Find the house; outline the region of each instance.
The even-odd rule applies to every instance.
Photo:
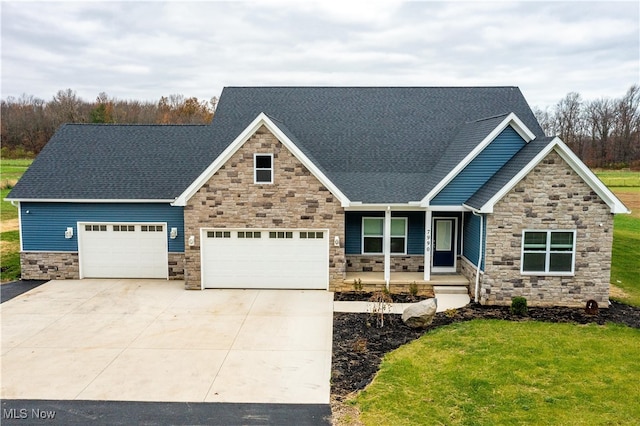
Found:
[[[614,214],[630,212],[559,138],[546,137],[518,87],[233,87],[224,89],[214,118],[210,126],[176,125],[103,125],[69,124],[60,128],[7,198],[19,204],[22,272],[24,279],[155,278],[184,280],[187,289],[222,288],[286,288],[352,290],[355,282],[404,290],[413,282],[425,289],[451,280],[464,283],[478,302],[491,305],[509,305],[513,296],[525,296],[531,305],[583,306],[588,299],[607,307]]]

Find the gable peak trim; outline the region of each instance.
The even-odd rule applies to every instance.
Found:
[[[177,197],[173,204],[176,206],[186,206],[187,202],[244,144],[253,135],[263,126],[273,134],[333,195],[337,197],[343,207],[349,205],[350,201],[338,188],[296,145],[277,125],[278,119],[270,117],[262,111],[194,181],[185,189],[181,195]]]
[[[499,201],[510,191],[527,175],[552,151],[555,151],[585,182],[608,206],[613,214],[629,214],[631,212],[613,193],[570,149],[560,138],[554,137],[532,160],[479,209],[463,205],[478,213],[493,213],[494,206]]]

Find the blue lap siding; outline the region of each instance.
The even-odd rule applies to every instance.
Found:
[[[469,212],[464,214],[464,243],[463,256],[470,261],[473,265],[477,266],[479,253],[480,239],[479,230],[480,232],[480,217]],[[482,235],[483,243],[482,250],[485,251],[486,239],[486,219],[483,222],[483,237]],[[481,269],[484,270],[484,255],[481,262]]]
[[[480,153],[444,188],[431,200],[430,204],[434,206],[441,205],[461,205],[465,202],[516,154],[521,148],[525,146],[525,142],[514,129],[508,126]]]
[[[78,251],[78,235],[77,222],[120,222],[124,223],[145,222],[167,223],[166,231],[169,252],[184,252],[184,232],[183,207],[173,207],[168,204],[144,203],[44,203],[20,202],[22,230],[22,243],[23,251],[66,251],[73,252]],[[173,227],[178,228],[178,237],[174,239],[169,239],[169,230]],[[64,235],[65,231],[69,227],[74,228],[73,238],[66,239]]]

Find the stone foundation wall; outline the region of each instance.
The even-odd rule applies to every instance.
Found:
[[[346,268],[347,272],[384,272],[384,255],[346,255],[347,263]],[[424,272],[424,256],[420,255],[392,255],[390,268],[391,272]]]
[[[475,297],[475,284],[477,269],[477,267],[467,259],[462,256],[458,258],[457,266],[458,272],[462,274],[469,282],[469,290],[470,296],[473,300]],[[480,273],[480,285],[482,285],[484,275],[482,271]]]
[[[20,252],[21,270],[21,279],[30,280],[47,280],[80,279],[79,272],[79,257],[77,252]],[[170,280],[184,280],[184,253],[168,253],[168,271]]]
[[[344,245],[344,211],[338,199],[292,154],[282,144],[264,125],[254,133],[234,155],[197,191],[184,208],[185,232],[185,285],[187,289],[201,289],[201,277],[200,228],[328,229],[330,241],[337,235],[340,240],[340,247],[329,244],[329,269],[330,291],[344,279],[345,266]],[[254,184],[254,157],[256,153],[273,154],[273,184]],[[196,236],[195,246],[188,246],[188,236]]]
[[[168,255],[168,268],[169,276],[168,274],[170,280],[184,280],[184,269],[185,257],[184,253],[173,253],[169,252]]]
[[[556,152],[552,152],[539,164],[500,201],[494,206],[494,213],[486,216],[487,230],[486,240],[485,273],[480,292],[481,303],[489,305],[510,305],[512,297],[521,296],[526,298],[530,306],[585,306],[587,300],[594,299],[601,308],[608,308],[612,241],[613,235],[613,216],[608,207]],[[573,276],[525,275],[520,274],[522,234],[524,229],[547,230],[575,230],[575,272]]]
[[[20,252],[21,274],[21,279],[30,280],[79,279],[79,260],[77,252]]]

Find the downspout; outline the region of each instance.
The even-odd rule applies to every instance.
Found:
[[[483,248],[483,220],[484,216],[475,212],[477,211],[472,211],[475,216],[480,216],[479,243],[479,252],[477,266],[475,285],[474,300],[475,303],[478,303],[479,285],[479,280],[481,267]]]

